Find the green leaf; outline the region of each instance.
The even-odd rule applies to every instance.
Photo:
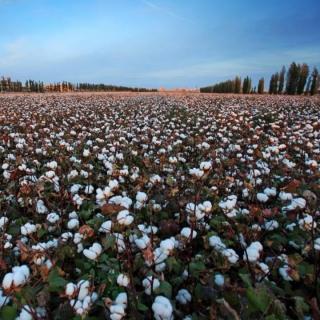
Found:
[[[0,313],[0,319],[13,320],[16,318],[17,314],[17,309],[13,306],[5,306],[1,308]]]
[[[172,295],[172,287],[170,283],[166,281],[162,281],[164,282],[161,282],[160,286],[154,291],[158,294],[162,294],[166,296],[166,297],[170,299]]]
[[[305,303],[304,298],[297,296],[293,298],[295,303],[295,309],[297,313],[298,319],[304,319],[305,314],[309,311],[309,306]]]
[[[199,278],[200,273],[206,270],[206,268],[205,264],[201,261],[196,261],[198,262],[191,262],[189,268],[190,266],[190,271],[191,275],[197,278],[198,276]]]
[[[252,286],[251,282],[251,278],[249,274],[245,273],[239,273],[239,277],[241,278],[244,283],[246,287],[250,287]]]
[[[58,292],[62,290],[60,289],[63,289],[67,283],[67,281],[59,275],[59,272],[57,268],[53,268],[49,274],[48,279],[49,287],[49,291],[54,292]]]
[[[143,303],[139,302],[137,308],[138,306],[138,310],[144,312],[149,310],[149,308],[145,305]]]
[[[255,289],[250,287],[246,290],[246,294],[250,305],[253,309],[258,310],[264,313],[269,306],[270,304],[270,296],[265,288],[259,288]]]

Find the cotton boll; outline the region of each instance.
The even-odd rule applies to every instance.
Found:
[[[146,193],[142,192],[137,192],[136,198],[136,202],[137,200],[138,202],[143,203],[147,201],[147,197],[148,198]]]
[[[197,236],[197,232],[195,230],[191,230],[192,229],[188,227],[184,227],[181,231],[180,233],[183,237],[188,238],[190,238],[191,236],[191,231],[192,231],[192,239],[193,239]]]
[[[267,195],[264,193],[258,193],[257,196],[257,200],[260,202],[264,203],[268,201],[269,199],[268,195]]]
[[[89,293],[89,290],[90,284],[88,280],[82,280],[78,282],[77,286],[79,291],[78,294],[78,299],[82,302]]]
[[[128,301],[127,298],[127,294],[124,292],[121,293],[120,292],[116,298],[115,303],[118,304],[125,306],[127,306]]]
[[[5,289],[10,289],[13,283],[13,273],[7,273],[4,277],[2,283],[2,287]]]
[[[192,298],[191,295],[188,290],[184,289],[180,289],[177,294],[176,299],[180,304],[186,304],[191,301]]]
[[[110,233],[112,229],[112,221],[111,220],[103,222],[99,229],[99,232],[108,233]]]
[[[214,278],[214,281],[217,286],[223,286],[225,281],[224,280],[224,276],[221,274],[216,274]]]
[[[71,219],[68,221],[67,228],[71,230],[73,229],[77,229],[79,226],[79,220],[75,218],[73,219]]]
[[[173,236],[172,238],[166,239],[160,242],[160,247],[165,254],[168,255],[169,255],[172,250],[173,250],[175,246],[175,242]]]
[[[1,217],[0,220],[0,230],[2,230],[9,220],[7,217]]]
[[[282,191],[279,193],[279,197],[281,201],[285,201],[292,200],[293,198],[292,194],[291,193],[287,193],[287,192]]]
[[[239,257],[233,249],[227,248],[229,249],[225,249],[221,252],[226,258],[227,256],[228,261],[232,264],[238,263],[237,262],[239,258]]]
[[[245,260],[247,260],[251,262],[255,262],[258,260],[263,249],[263,247],[260,242],[256,241],[256,242],[251,243],[249,247],[246,249],[246,253],[244,253],[243,258]]]
[[[276,188],[272,187],[273,188],[265,188],[264,190],[264,194],[266,194],[268,196],[276,196],[277,192]]]
[[[153,289],[153,291],[160,287],[160,281],[158,279],[151,276],[148,276],[150,277],[145,278],[142,282],[143,287],[145,288],[145,293],[150,296]],[[152,287],[152,290],[151,289]]]
[[[117,278],[117,282],[119,286],[122,286],[127,287],[129,285],[130,281],[127,275],[123,274],[119,274]]]
[[[72,297],[76,291],[77,290],[77,286],[76,285],[72,283],[68,283],[66,286],[65,293],[67,296]]]
[[[134,218],[129,212],[128,210],[123,210],[118,213],[117,218],[118,223],[122,225],[129,225],[133,222]]]
[[[27,305],[25,305],[21,310],[21,311],[19,315],[16,319],[17,320],[33,320],[33,317],[31,313],[30,307]]]
[[[146,235],[141,236],[143,237],[134,240],[135,242],[135,243],[139,249],[143,250],[147,248],[147,247],[150,243],[150,238]]]
[[[289,274],[290,270],[289,266],[287,265],[284,266],[280,268],[279,269],[279,273],[285,281],[293,281],[293,280],[290,276]]]
[[[59,222],[60,217],[57,213],[53,212],[47,215],[47,221],[48,221],[53,224],[57,222],[58,220]]]
[[[299,208],[301,209],[305,208],[306,204],[306,200],[303,198],[296,198],[292,199],[291,205],[295,208]]]
[[[157,296],[155,300],[152,305],[152,309],[154,313],[154,316],[156,320],[170,320],[174,318],[172,316],[173,310],[172,306],[169,300],[165,297],[161,296]]]
[[[314,249],[318,251],[320,251],[320,237],[316,239],[315,238],[314,245]]]

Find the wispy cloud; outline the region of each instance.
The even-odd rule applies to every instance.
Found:
[[[141,0],[142,3],[148,7],[159,12],[161,12],[167,15],[182,21],[188,22],[189,23],[193,24],[195,23],[191,20],[178,14],[172,10],[163,6],[161,6],[152,1],[146,0]]]

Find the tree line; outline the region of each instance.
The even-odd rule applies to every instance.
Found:
[[[12,81],[10,77],[2,77],[0,80],[0,92],[59,92],[74,92],[78,91],[85,92],[97,92],[95,91],[104,92],[115,92],[119,91],[142,92],[154,92],[158,90],[156,89],[141,88],[135,87],[119,86],[102,84],[80,83],[74,84],[70,82],[65,81],[54,83],[45,84],[42,81],[28,80],[23,84],[21,81]]]
[[[280,94],[299,95],[304,94],[309,95],[313,95],[317,93],[319,89],[319,84],[320,80],[319,73],[315,66],[310,74],[310,68],[306,63],[298,64],[293,61],[286,72],[286,69],[284,65],[281,70],[271,75],[269,86],[268,94]],[[238,75],[232,80],[228,80],[206,87],[200,88],[200,92],[207,93],[241,93],[245,94],[256,93],[262,94],[265,93],[265,79],[263,78],[259,79],[257,87],[252,87],[252,79],[248,76],[242,80]]]

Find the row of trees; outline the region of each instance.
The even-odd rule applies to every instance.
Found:
[[[299,94],[308,94],[313,95],[317,93],[319,89],[319,72],[315,66],[310,76],[310,68],[306,63],[300,64],[293,62],[286,73],[286,67],[283,66],[279,72],[272,74],[269,85],[269,94],[280,94],[284,93],[292,95]],[[246,94],[259,92],[257,93],[261,94],[265,93],[265,82],[264,78],[259,79],[257,90],[256,87],[252,87],[252,80],[247,76],[242,82],[240,77],[236,76],[234,80],[229,80],[221,82],[211,86],[200,88],[200,92],[213,93],[242,93]]]
[[[118,91],[144,92],[151,92],[158,91],[155,89],[139,88],[133,87],[119,86],[100,84],[81,83],[75,84],[66,81],[55,83],[51,83],[46,85],[41,81],[27,80],[23,86],[22,81],[12,81],[10,77],[2,77],[0,81],[0,92],[62,92],[85,91],[83,92],[90,91],[92,92],[97,91],[103,92],[102,91],[108,92],[113,91],[113,92]]]

